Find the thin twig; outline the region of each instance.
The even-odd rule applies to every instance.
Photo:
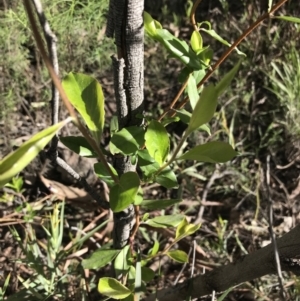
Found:
[[[55,35],[52,31],[44,13],[42,5],[40,0],[33,0],[33,6],[37,15],[44,34],[47,44],[49,55],[47,55],[43,45],[39,45],[38,41],[42,39],[38,32],[37,33],[36,40],[46,64],[48,63],[52,70],[54,74],[54,78],[52,77],[52,125],[58,123],[59,95],[59,88],[55,86],[55,82],[58,78],[59,81],[59,68],[57,54],[57,47],[56,45],[57,39]],[[86,182],[85,178],[83,178],[70,167],[65,161],[58,157],[57,147],[58,141],[58,137],[56,134],[51,141],[51,147],[45,155],[50,159],[54,165],[57,164],[75,179],[81,183],[84,188],[98,203],[102,208],[106,209],[110,208],[108,202],[104,201],[96,191]],[[37,30],[37,26],[34,26],[37,24],[32,24],[33,31]],[[32,17],[31,11],[29,8],[28,14],[29,18]],[[69,112],[71,116],[74,112]],[[26,8],[25,1],[24,3]]]
[[[89,195],[92,196],[92,197],[99,205],[101,207],[104,209],[109,209],[109,203],[101,198],[101,197],[96,190],[87,183],[85,178],[82,177],[74,170],[62,159],[59,157],[57,157],[56,160],[57,165],[59,166],[63,169],[76,180],[80,183]]]
[[[23,0],[24,6],[27,13],[28,17],[36,43],[54,84],[58,91],[70,115],[73,119],[73,121],[76,125],[85,138],[98,155],[99,160],[103,163],[113,180],[117,183],[120,182],[118,178],[113,172],[106,161],[105,157],[96,141],[91,137],[88,131],[77,116],[74,109],[71,104],[62,86],[59,78],[54,70],[50,59],[45,49],[42,38],[38,30],[38,25],[37,27],[36,21],[34,17],[30,0]]]
[[[240,36],[224,53],[220,58],[209,70],[202,80],[198,83],[197,88],[199,89],[212,75],[216,70],[227,58],[242,41],[252,32],[264,21],[270,17],[272,17],[275,11],[279,9],[284,3],[289,0],[282,0],[275,4],[270,11],[264,14],[247,29],[243,32]],[[195,19],[195,13],[198,6],[202,0],[197,0],[193,6],[191,14],[191,23],[195,30],[197,30],[197,25]],[[188,97],[185,97],[181,103],[179,103],[176,109],[180,109],[185,106],[189,99]],[[172,113],[170,117],[174,117],[176,114],[176,110],[174,113],[174,110],[169,108],[164,114],[165,117],[168,113]]]
[[[281,267],[280,258],[279,254],[276,240],[275,235],[273,228],[273,203],[270,194],[270,155],[267,156],[266,165],[266,176],[267,196],[269,204],[269,230],[274,251],[274,255],[275,259],[278,278],[281,296],[282,300],[286,300],[286,294],[283,283],[283,279]]]

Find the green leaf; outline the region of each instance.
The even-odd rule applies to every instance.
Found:
[[[105,266],[109,263],[111,263],[114,259],[120,252],[120,250],[104,249],[99,249],[92,253],[92,254],[89,258],[82,261],[82,265],[84,269],[98,269]]]
[[[112,116],[110,123],[110,134],[111,136],[119,130],[118,117],[114,115],[115,116]]]
[[[112,187],[114,184],[115,186],[115,182],[112,178],[106,167],[105,167],[103,163],[99,162],[94,164],[94,170],[97,176],[102,180],[110,187]],[[117,171],[114,169],[112,165],[108,163],[108,164],[112,171],[115,176],[118,177]]]
[[[176,230],[176,234],[175,238],[177,242],[185,237],[189,236],[193,234],[199,229],[201,225],[199,225],[189,224],[186,218],[178,225],[178,226]]]
[[[159,200],[143,200],[141,204],[140,203],[141,207],[144,207],[149,210],[158,210],[165,209],[165,208],[181,202],[183,200],[179,199],[161,199]]]
[[[152,18],[151,15],[144,11],[144,27],[148,35],[154,39],[158,38],[157,37],[156,29],[162,29],[162,27],[160,23]]]
[[[66,146],[71,150],[78,154],[79,155],[85,157],[97,157],[97,155],[96,153],[84,137],[80,136],[68,136],[66,137],[60,137],[59,140]]]
[[[149,153],[159,164],[161,166],[164,162],[165,161],[169,151],[169,143],[170,145],[168,134],[166,130],[163,125],[162,125],[157,121],[153,120],[149,124],[145,134],[145,144],[147,149]]]
[[[228,87],[235,76],[240,66],[242,60],[239,60],[237,64],[226,74],[216,86],[215,88],[218,96],[220,96],[226,89]]]
[[[184,109],[178,109],[180,110],[176,110],[176,113],[180,119],[183,123],[188,124],[190,123],[190,121],[192,114],[186,110]]]
[[[151,269],[147,267],[142,267],[141,269],[142,275],[142,279],[144,282],[148,282],[152,280],[155,276],[155,272]]]
[[[157,239],[156,241],[155,239],[154,244],[151,251],[151,255],[153,256],[157,254],[159,250],[159,245],[160,245]]]
[[[68,117],[67,119],[44,130],[36,134],[31,138],[23,144],[15,151],[9,154],[0,161],[0,187],[2,187],[7,183],[17,174],[23,170],[38,154],[48,143],[53,137],[57,131],[58,131],[65,125],[73,119]]]
[[[168,189],[175,188],[179,187],[178,186],[178,184],[177,179],[175,173],[169,168],[171,167],[166,167],[163,171],[156,176],[155,181],[159,184]]]
[[[70,101],[79,113],[85,122],[91,133],[94,139],[100,144],[101,137],[104,125],[105,118],[104,101],[104,97],[101,86],[96,79],[90,76],[84,74],[71,72],[62,80],[62,85]]]
[[[150,226],[157,228],[176,227],[180,224],[181,221],[185,218],[184,216],[179,214],[177,214],[173,215],[160,216],[150,219],[149,219],[144,223],[147,224]]]
[[[216,163],[222,163],[226,162],[230,160],[237,155],[237,152],[227,143],[219,141],[214,141],[201,145],[195,147],[178,158],[176,159],[181,160],[194,160],[203,162]]]
[[[294,23],[300,23],[300,18],[298,18],[291,16],[275,16],[274,19],[277,19],[286,21]]]
[[[199,99],[198,89],[196,84],[196,80],[195,80],[194,76],[190,75],[188,81],[187,88],[186,88],[190,102],[192,109],[194,109]]]
[[[187,136],[195,130],[197,129],[204,124],[209,122],[213,116],[215,112],[217,105],[217,93],[215,87],[211,84],[203,89],[199,101],[198,101],[194,110],[191,117],[190,122],[186,131]]]
[[[204,29],[206,28],[201,27],[201,31],[203,31],[205,32],[218,41],[225,45],[229,47],[232,45],[215,32],[215,30],[211,29],[211,24],[207,21],[204,22],[202,22],[198,25],[201,26],[203,24],[204,24],[208,25],[209,29]],[[235,49],[239,55],[246,56],[246,54],[242,52],[236,47]]]
[[[139,186],[138,192],[135,198],[134,205],[137,206],[141,205],[141,204],[143,201],[143,189],[140,187]]]
[[[138,161],[139,165],[144,166],[151,164],[156,163],[156,162],[153,157],[151,157],[147,149],[142,149],[144,150],[139,150],[137,153],[138,157]]]
[[[116,274],[117,275],[115,275],[118,279],[120,275],[125,275],[126,273],[129,269],[128,259],[130,255],[129,253],[130,247],[130,245],[126,245],[119,253],[114,262],[114,270]]]
[[[131,155],[135,153],[144,143],[144,129],[141,127],[136,126],[132,126],[130,127],[124,128],[120,131],[114,134],[113,135],[110,142],[110,150],[113,155],[119,153],[121,153],[125,155]]]
[[[174,122],[178,122],[180,120],[179,117],[175,116],[176,117],[165,117],[161,122],[161,124],[165,127],[170,124]]]
[[[108,277],[104,277],[99,280],[98,287],[98,291],[102,294],[108,297],[119,300],[119,299],[123,299],[129,296],[132,292],[126,287],[118,281],[116,279]]]
[[[178,250],[173,250],[175,251],[170,251],[165,254],[169,256],[169,257],[175,261],[182,263],[187,263],[188,261],[188,256],[184,251]]]
[[[185,41],[182,41],[171,34],[168,30],[164,29],[157,29],[156,32],[156,39],[160,41],[172,56],[178,59],[191,69],[194,70],[199,70],[204,68],[207,66],[200,61],[196,54],[188,45]]]
[[[129,206],[129,205],[134,203],[139,188],[140,182],[139,178],[136,172],[127,172],[121,176],[119,184],[114,185],[111,189],[110,192],[110,202],[111,210],[114,212],[119,212],[123,210]]]
[[[197,31],[193,31],[192,35],[191,36],[191,46],[195,53],[196,51],[196,53],[203,48],[203,40],[200,33]]]

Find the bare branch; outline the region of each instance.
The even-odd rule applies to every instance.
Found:
[[[276,274],[277,272],[276,263],[274,259],[274,248],[273,244],[269,244],[269,245],[244,257],[237,262],[226,265],[209,272],[203,275],[199,275],[192,279],[190,279],[175,287],[168,288],[158,291],[156,295],[152,295],[146,298],[145,301],[154,301],[157,299],[161,301],[178,301],[185,300],[186,296],[191,296],[191,298],[199,298],[199,297],[211,294],[213,290],[220,292],[244,282],[258,278],[268,274]],[[298,225],[288,233],[277,239],[277,245],[282,267],[282,271],[291,271],[298,274],[300,273],[300,266],[293,259],[298,257],[300,254],[300,225]]]

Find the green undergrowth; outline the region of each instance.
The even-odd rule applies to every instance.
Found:
[[[29,111],[33,111],[40,107],[48,105],[50,96],[50,83],[48,79],[48,74],[42,64],[40,55],[36,50],[35,45],[30,34],[30,30],[23,5],[21,1],[12,0],[8,2],[7,6],[0,8],[0,12],[2,28],[0,35],[1,70],[0,91],[2,100],[0,106],[0,119],[8,119],[10,113],[22,103],[28,107]],[[108,6],[108,0],[94,1],[81,1],[77,0],[67,1],[53,1],[47,0],[43,2],[46,15],[53,31],[56,35],[58,40],[58,56],[60,71],[63,76],[70,70],[81,72],[86,72],[100,78],[110,65],[110,56],[113,52],[113,43],[105,38],[105,29]]]

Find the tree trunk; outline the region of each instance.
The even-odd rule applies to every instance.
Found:
[[[144,83],[143,61],[144,51],[144,42],[143,19],[144,1],[138,0],[110,0],[108,21],[106,35],[109,37],[115,37],[115,41],[117,48],[117,56],[112,56],[114,73],[114,86],[119,126],[119,130],[125,127],[136,125],[141,126],[143,122],[142,116],[144,109],[143,97]],[[113,233],[114,247],[118,249],[123,247],[127,244],[134,221],[134,209],[132,205],[125,210],[119,213],[114,213],[114,229]],[[120,177],[123,173],[136,170],[136,165],[131,163],[130,157],[118,157],[114,157],[114,166]]]

